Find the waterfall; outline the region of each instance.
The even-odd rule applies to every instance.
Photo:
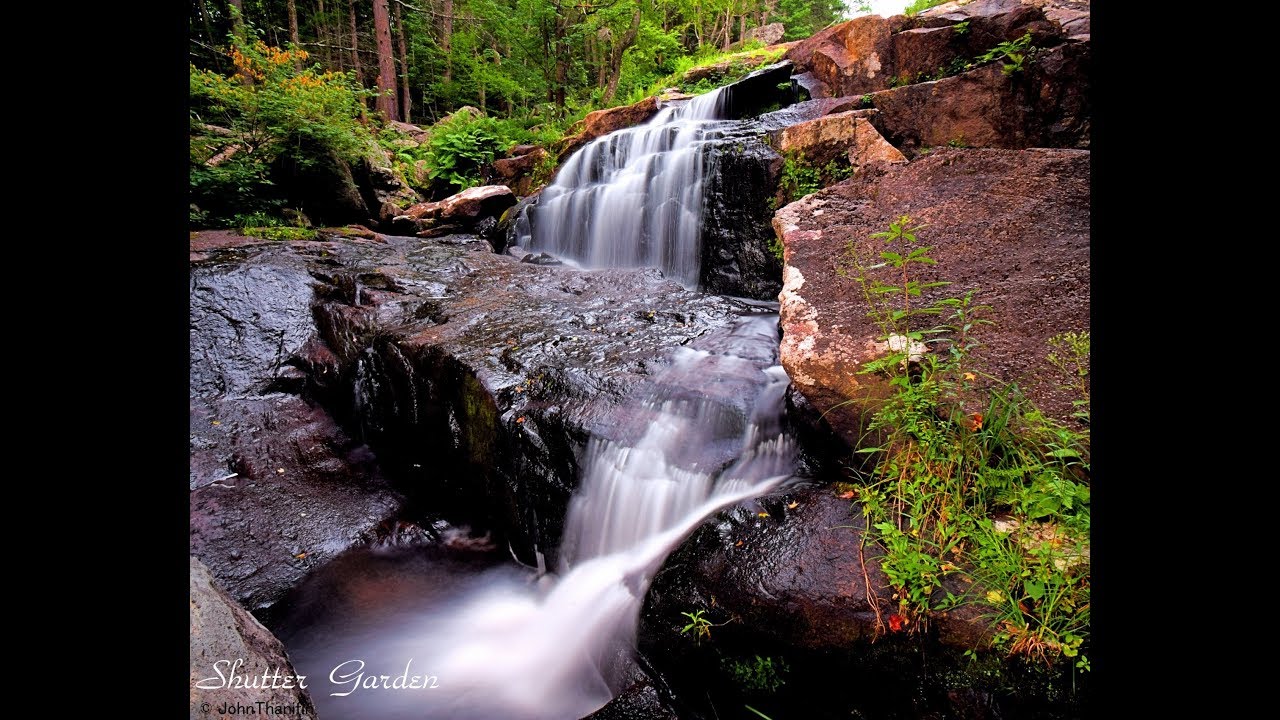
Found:
[[[704,182],[703,144],[722,124],[726,89],[721,88],[696,97],[683,104],[663,108],[645,125],[619,130],[592,141],[569,158],[533,208],[521,220],[520,243],[533,251],[544,251],[587,267],[658,267],[667,276],[692,289],[699,283]]]
[[[646,591],[667,556],[709,516],[726,507],[774,489],[792,475],[796,450],[782,423],[787,375],[777,363],[777,314],[739,317],[730,328],[703,338],[698,349],[678,348],[669,367],[654,378],[652,386],[611,440],[592,438],[585,452],[581,483],[569,507],[559,571],[534,580],[509,568],[492,571],[426,609],[405,609],[374,624],[342,617],[331,620],[341,637],[318,625],[290,642],[290,654],[299,672],[311,675],[311,695],[322,718],[449,718],[453,720],[576,720],[603,706],[618,692],[633,654],[638,621]],[[405,675],[431,675],[439,685],[425,689],[385,689],[378,676]],[[348,683],[371,679],[369,689],[353,689]],[[329,676],[339,666],[339,685]]]

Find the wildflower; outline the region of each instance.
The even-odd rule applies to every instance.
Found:
[[[906,618],[896,613],[889,616],[889,624],[891,632],[899,632],[909,622]]]

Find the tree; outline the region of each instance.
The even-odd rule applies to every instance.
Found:
[[[349,24],[351,48],[350,48],[352,64],[354,69],[357,81],[362,83],[362,70],[359,53],[357,18],[355,9],[354,0],[347,0],[349,15]]]
[[[396,97],[396,83],[390,27],[390,17],[388,9],[388,0],[372,0],[373,10],[374,30],[377,52],[378,65],[376,109],[388,120],[395,121],[399,119],[399,112]]]
[[[404,26],[402,18],[399,0],[394,0],[393,11],[396,28],[398,57],[400,69],[401,89],[401,121],[410,123],[412,101],[410,93],[407,45]]]
[[[295,0],[287,0],[286,4],[288,25],[289,25],[290,42],[295,46],[300,46],[301,44]],[[295,67],[301,70],[301,60],[295,60]]]

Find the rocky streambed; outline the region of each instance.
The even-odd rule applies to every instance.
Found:
[[[746,422],[753,404],[751,374],[776,361],[791,378],[784,424],[800,446],[794,482],[708,520],[666,561],[645,598],[635,660],[625,662],[615,697],[598,718],[729,717],[748,704],[774,717],[902,717],[1080,717],[1088,712],[1088,680],[987,654],[975,664],[962,653],[991,639],[987,619],[961,609],[937,618],[923,634],[886,633],[883,613],[893,599],[859,510],[833,484],[861,433],[864,414],[847,402],[876,395],[851,369],[875,356],[874,329],[835,268],[846,246],[906,212],[924,219],[950,276],[986,288],[1001,328],[983,352],[1004,375],[1025,379],[1029,396],[1053,413],[1066,414],[1070,403],[1043,376],[1043,356],[1034,352],[1052,332],[1087,324],[1089,309],[1088,15],[1008,0],[981,0],[912,18],[859,18],[798,43],[755,93],[740,87],[737,107],[752,123],[710,138],[699,291],[682,286],[655,269],[577,269],[510,248],[518,214],[538,201],[527,196],[499,220],[482,212],[446,223],[386,214],[379,233],[320,232],[315,241],[271,242],[224,231],[194,232],[191,239],[191,517],[193,678],[217,652],[240,652],[263,668],[288,662],[270,632],[288,639],[335,607],[366,608],[431,598],[494,566],[531,579],[558,565],[565,515],[592,438],[615,440],[653,415],[637,398],[651,394],[679,347],[712,354],[743,315],[779,313],[777,354],[688,394],[717,405],[719,414]],[[1030,32],[1044,48],[1026,73],[1009,78],[992,64],[929,80],[918,75]],[[785,157],[846,163],[853,177],[773,211]],[[656,106],[599,115],[587,126],[599,136],[653,116]],[[696,608],[714,625],[708,640],[682,630]],[[734,446],[708,448],[720,467],[734,460]],[[272,701],[295,701],[314,714],[309,698],[285,693]],[[191,717],[209,696],[193,687]]]

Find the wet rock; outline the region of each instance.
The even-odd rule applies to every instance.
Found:
[[[529,148],[526,152],[503,159],[497,160],[492,163],[494,179],[511,188],[514,193],[519,196],[527,196],[533,189],[533,172],[548,154],[544,149],[533,146],[520,146]]]
[[[860,509],[828,486],[800,486],[768,495],[753,503],[721,513],[720,517],[703,525],[668,562],[656,578],[645,615],[661,627],[660,618],[680,617],[679,607],[708,607],[713,596],[718,613],[738,618],[715,633],[729,644],[744,639],[809,651],[852,650],[890,634],[887,618],[898,606],[889,580],[879,565],[884,551],[875,543],[864,540],[867,525]],[[939,614],[930,627],[942,643],[964,648],[988,646],[993,636],[988,621],[978,613]]]
[[[679,716],[663,699],[654,680],[633,661],[627,663],[627,669],[621,683],[623,689],[608,703],[604,707],[589,715],[583,720],[676,720]]]
[[[974,147],[1024,148],[1029,147],[1089,147],[1091,123],[1090,81],[1091,59],[1089,42],[1073,42],[1033,55],[1022,71],[1007,76],[996,62],[953,77],[874,93],[871,100],[877,111],[871,120],[887,140],[910,154],[921,148],[951,144]]]
[[[926,292],[923,302],[980,288],[975,301],[991,305],[994,327],[984,329],[983,346],[973,354],[977,367],[1006,382],[1016,382],[1040,408],[1053,417],[1070,418],[1070,398],[1057,385],[1055,371],[1045,359],[1048,338],[1060,332],[1089,328],[1089,152],[1080,150],[1036,149],[1028,150],[941,150],[906,165],[867,171],[779,210],[773,224],[785,248],[784,288],[781,294],[782,362],[798,391],[826,416],[826,421],[849,445],[858,442],[868,412],[888,389],[879,377],[857,374],[861,364],[886,352],[854,282],[833,271],[847,243],[853,241],[864,255],[880,251],[880,241],[867,239],[903,213],[928,226],[921,232],[938,263],[919,273],[921,281],[949,280],[953,285]]]
[[[710,171],[707,176],[701,248],[700,286],[708,292],[760,299],[774,299],[780,287],[781,262],[769,248],[773,238],[769,228],[771,214],[769,201],[777,186],[782,167],[782,157],[754,134],[744,133],[739,136],[708,142],[705,163]]]
[[[799,102],[778,110],[760,116],[758,120],[763,128],[776,138],[780,130],[811,121],[825,116],[853,110],[858,112],[855,116],[860,117],[865,115],[863,99],[861,95],[841,98],[821,98]],[[870,103],[865,103],[865,111],[871,109]]]
[[[521,258],[521,262],[544,266],[559,265],[563,265],[562,261],[546,252],[541,252],[536,254],[527,254]]]
[[[535,193],[520,199],[517,203],[502,213],[494,232],[496,238],[493,244],[494,251],[500,253],[510,245],[517,245],[521,237],[528,237],[529,230],[527,217],[525,217],[525,209],[536,204],[541,194],[541,188]]]
[[[624,401],[667,363],[672,349],[726,325],[744,306],[722,298],[687,291],[652,269],[585,271],[523,263],[510,256],[482,252],[440,241],[390,237],[387,244],[332,242],[323,258],[305,257],[319,283],[314,311],[321,339],[333,353],[332,365],[341,380],[325,402],[377,450],[380,467],[408,492],[429,498],[457,524],[492,530],[498,546],[508,545],[529,565],[553,561],[567,502],[578,478],[578,459],[592,433],[608,438],[620,430],[619,413],[634,412]],[[269,250],[282,265],[295,262],[293,247]]]
[[[470,188],[437,202],[416,203],[392,220],[392,231],[407,234],[417,234],[423,237],[439,237],[448,234],[476,230],[483,219],[497,217],[517,202],[511,189],[503,185],[490,185]]]
[[[657,113],[661,104],[657,97],[650,97],[630,105],[622,106],[594,111],[586,115],[584,119],[574,124],[569,130],[571,134],[563,140],[558,153],[561,162],[570,154],[590,141],[616,130],[641,124]]]
[[[298,687],[295,671],[280,641],[222,590],[204,565],[193,555],[190,559],[190,719],[199,720],[237,715],[236,709],[224,714],[216,712],[222,705],[251,707],[254,714],[265,713],[265,708],[283,707],[279,714],[310,720],[314,720],[316,712],[307,690]],[[214,669],[215,662],[225,661],[232,664],[243,659],[234,672],[243,679],[279,672],[278,688],[252,688],[221,687],[219,675]],[[222,677],[229,677],[232,671],[228,664],[221,664]],[[204,685],[219,685],[216,690],[196,687],[197,683]]]
[[[259,240],[251,244],[222,244],[202,254],[191,270],[190,491],[190,549],[241,604],[256,611],[266,611],[311,568],[349,547],[366,541],[372,528],[400,512],[404,499],[387,485],[367,447],[344,432],[323,408],[298,394],[310,388],[332,388],[337,372],[334,356],[314,335],[312,276],[303,257],[323,258],[324,243],[267,243]],[[288,247],[284,262],[263,261],[262,250]],[[379,244],[355,238],[347,243]]]
[[[723,117],[730,119],[741,119],[759,115],[767,109],[789,104],[799,99],[793,86],[790,81],[793,69],[792,63],[786,60],[755,70],[742,79],[726,86],[723,91]]]
[[[847,648],[886,633],[888,628],[877,629],[877,604],[885,616],[894,605],[890,586],[877,561],[882,553],[873,543],[861,549],[865,520],[850,511],[850,501],[837,498],[830,488],[807,487],[769,497],[755,506],[741,507],[721,514],[718,522],[706,524],[679,549],[656,578],[645,615],[654,619],[680,617],[680,608],[709,606],[711,595],[721,613],[738,617],[742,620],[715,630],[717,636],[747,634],[807,649]]]
[[[408,184],[392,166],[389,153],[385,152],[378,156],[365,158],[357,167],[354,176],[359,186],[367,207],[377,210],[377,220],[384,226],[390,223],[404,208],[420,201],[421,197]]]

